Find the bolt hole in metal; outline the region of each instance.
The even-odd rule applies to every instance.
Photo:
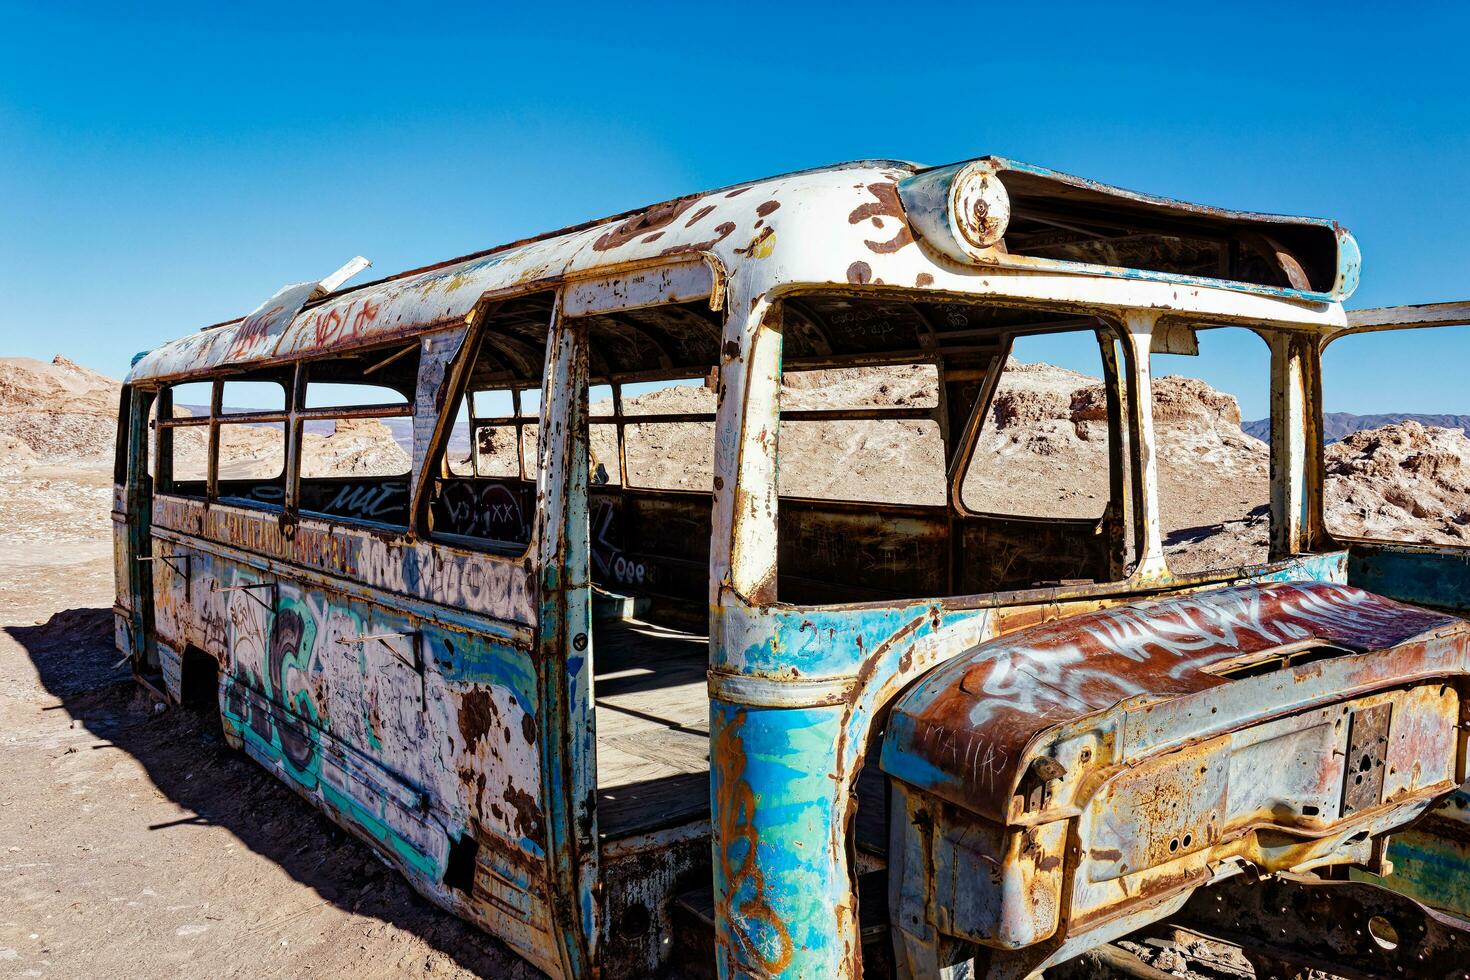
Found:
[[[1398,932],[1386,918],[1380,915],[1374,915],[1367,921],[1367,929],[1370,939],[1381,949],[1388,951],[1396,949],[1400,943]]]
[[[619,923],[619,930],[623,937],[631,940],[639,938],[647,934],[652,925],[651,916],[647,907],[640,903],[634,903],[625,910]]]

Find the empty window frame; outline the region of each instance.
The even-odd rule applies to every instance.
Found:
[[[622,411],[613,417],[613,427],[621,434],[622,478],[629,488],[706,493],[713,491],[713,462],[716,391],[712,373],[705,376],[616,384],[615,412],[619,405]],[[604,433],[598,441],[606,443],[605,424],[592,424],[592,438]]]
[[[622,484],[623,462],[618,422],[612,421],[620,414],[621,392],[609,384],[599,384],[589,388],[589,485],[594,487],[603,486],[617,486]]]
[[[459,399],[445,461],[451,474],[466,477],[518,479],[534,480],[539,411],[539,390],[514,388],[478,389]]]
[[[286,500],[287,463],[289,426],[288,395],[294,372],[289,368],[254,377],[231,376],[221,379],[216,390],[215,410],[211,423],[215,445],[212,479],[212,495],[221,501],[244,506],[284,507]]]
[[[875,503],[943,506],[947,499],[945,454],[938,395],[938,364],[912,362],[858,367],[785,371],[782,378],[779,491],[782,497]]]
[[[1104,516],[1111,499],[1113,461],[1102,345],[1115,343],[1111,333],[1087,329],[1016,336],[996,380],[960,489],[961,502],[970,512],[1028,518],[1098,519]]]
[[[1151,357],[1153,421],[1158,478],[1159,518],[1167,564],[1177,574],[1233,569],[1268,562],[1270,535],[1270,347],[1257,332],[1243,327],[1214,327],[1163,322],[1154,332]]]
[[[212,380],[171,385],[163,390],[157,402],[153,423],[157,428],[158,451],[156,455],[160,493],[199,498],[207,497],[211,438],[211,413],[215,386]]]
[[[158,451],[160,492],[181,496],[215,499],[248,506],[280,507],[285,503],[288,416],[285,398],[291,372],[274,371],[257,378],[232,378],[181,383],[165,388],[159,400]]]
[[[249,421],[217,421],[218,438],[217,497],[224,502],[247,505],[283,506],[285,501],[287,434],[286,421],[253,420]]]
[[[552,293],[539,293],[503,301],[482,321],[458,391],[445,400],[449,416],[443,440],[427,464],[431,477],[427,505],[428,535],[434,539],[512,557],[522,557],[530,541],[536,510],[535,486],[538,448],[541,384],[553,302]]]
[[[834,292],[787,297],[782,307],[784,377],[781,395],[778,593],[783,602],[821,603],[989,593],[1031,588],[1120,581],[1126,577],[1128,551],[1122,499],[1127,455],[1113,428],[1121,429],[1120,400],[1102,392],[1102,349],[1113,364],[1120,354],[1110,326],[1094,316],[1030,307],[941,300],[926,294],[891,292],[862,296]],[[1095,375],[1078,377],[1077,387],[1099,385],[1098,447],[1104,463],[1088,489],[1078,493],[1076,473],[1052,473],[1049,511],[1033,510],[1036,495],[1016,491],[1017,474],[1027,462],[976,447],[1013,338],[1075,330]],[[989,499],[961,498],[962,483],[973,458],[976,467],[990,467],[996,492]],[[1048,516],[1062,498],[1084,501],[1071,517]],[[1070,392],[1058,400],[1057,425],[1071,426]],[[1021,439],[1019,449],[1039,456],[1037,447]],[[799,443],[805,427],[821,435]]]
[[[419,343],[402,343],[304,364],[303,406],[299,412],[299,509],[302,513],[406,528],[411,494],[413,407],[419,359]]]
[[[1464,383],[1465,349],[1470,337],[1470,325],[1445,325],[1349,334],[1329,342],[1322,355],[1323,397],[1324,516],[1326,528],[1337,537],[1440,546],[1470,546],[1470,395]]]

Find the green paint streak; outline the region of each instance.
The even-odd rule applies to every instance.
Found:
[[[418,851],[412,844],[395,831],[379,816],[366,809],[358,801],[319,778],[319,762],[314,764],[312,772],[306,773],[296,769],[274,741],[265,741],[247,725],[242,728],[246,741],[274,762],[281,763],[281,769],[306,789],[317,792],[328,805],[345,819],[358,826],[372,838],[391,850],[413,869],[431,880],[438,880],[442,871],[434,860]],[[320,743],[317,739],[316,761],[321,759]]]
[[[1355,879],[1383,885],[1430,906],[1464,918],[1470,917],[1470,845],[1462,844],[1419,830],[1411,830],[1396,834],[1391,838],[1388,855],[1394,866],[1394,872],[1384,879],[1354,871],[1352,875]]]

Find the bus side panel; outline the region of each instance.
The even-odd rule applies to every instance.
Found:
[[[188,553],[189,559],[157,570],[155,590],[159,647],[171,696],[182,697],[191,646],[219,663],[218,699],[225,736],[351,831],[378,847],[429,899],[476,921],[547,972],[559,972],[549,896],[538,738],[540,733],[531,628],[353,586],[349,580],[282,566],[166,530],[154,549]],[[369,551],[384,544],[366,535],[360,546]],[[339,526],[332,530],[339,539],[359,532]],[[302,524],[297,541],[315,533]]]
[[[119,654],[132,655],[129,625],[133,609],[130,576],[129,530],[126,509],[126,488],[120,484],[114,484],[111,519],[115,589],[113,610],[114,630],[114,644]]]

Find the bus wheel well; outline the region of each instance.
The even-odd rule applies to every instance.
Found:
[[[217,659],[200,648],[191,644],[186,646],[181,659],[180,680],[180,701],[183,706],[197,710],[217,710],[218,698],[219,665]]]
[[[479,843],[473,830],[462,835],[450,838],[450,846],[443,880],[446,885],[468,896],[472,894]]]

